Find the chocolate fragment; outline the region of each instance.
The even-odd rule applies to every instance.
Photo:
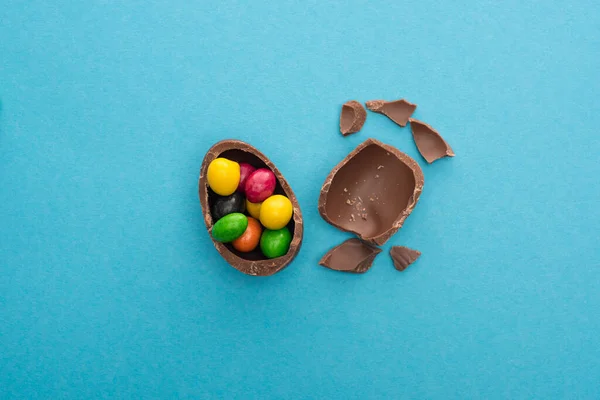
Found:
[[[423,172],[415,160],[397,149],[373,139],[367,139],[334,167],[324,182],[319,199],[318,207],[320,214],[325,221],[342,230],[356,234],[361,239],[371,244],[382,245],[400,228],[415,206],[421,193],[424,182]]]
[[[367,114],[362,104],[356,101],[352,100],[345,103],[342,108],[340,116],[340,130],[343,136],[358,132],[363,126],[365,122]]]
[[[404,271],[408,266],[414,262],[420,257],[421,253],[416,250],[401,246],[393,246],[390,250],[390,255],[392,258],[395,268],[399,271]]]
[[[274,193],[284,195],[291,201],[293,208],[293,217],[287,226],[293,236],[288,252],[283,256],[272,259],[267,259],[258,248],[252,252],[244,253],[235,250],[231,244],[220,243],[213,240],[214,246],[221,255],[231,266],[244,273],[249,275],[266,276],[271,275],[281,270],[289,264],[297,254],[300,249],[303,235],[303,220],[299,204],[295,195],[290,186],[281,173],[265,155],[249,144],[238,140],[224,140],[212,146],[207,153],[201,165],[199,184],[199,195],[205,223],[210,235],[215,222],[210,211],[218,196],[209,189],[206,177],[208,166],[216,157],[223,157],[239,163],[245,162],[257,168],[267,168],[271,170],[277,179],[276,189]]]
[[[438,159],[448,156],[453,158],[455,155],[449,144],[442,138],[440,134],[429,125],[418,120],[410,118],[411,128],[415,143],[420,153],[427,162],[431,163]]]
[[[385,115],[390,119],[400,126],[405,127],[408,122],[410,117],[418,106],[403,99],[394,101],[377,100],[367,101],[366,104],[367,108],[372,111],[378,113]]]
[[[381,251],[379,248],[366,244],[358,239],[354,238],[348,240],[328,251],[319,262],[319,264],[329,269],[346,272],[363,273],[370,269],[375,258]]]

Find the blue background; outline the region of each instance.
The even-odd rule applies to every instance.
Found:
[[[4,1],[0,13],[0,398],[15,398],[313,398],[573,398],[599,398],[600,268],[599,251],[600,3],[593,1],[470,1],[365,2],[264,2]],[[270,278],[248,277],[229,267],[215,251],[203,225],[197,194],[198,171],[205,151],[223,137],[245,139],[266,153],[286,176],[300,200],[306,228],[302,251],[286,270]],[[336,273],[317,265],[324,252],[350,236],[326,224],[317,213],[318,190],[331,168],[366,137],[374,137],[407,152],[421,163],[427,180],[418,206],[366,275]],[[408,127],[403,130],[381,115],[370,113],[362,132],[344,139],[338,132],[340,105],[347,100],[394,99],[403,97],[419,105],[415,115],[440,130],[458,155],[426,166],[416,150]],[[387,252],[391,245],[407,245],[423,252],[421,259],[404,273],[395,272]]]

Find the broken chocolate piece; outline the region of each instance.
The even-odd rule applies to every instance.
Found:
[[[352,100],[345,103],[342,107],[340,118],[340,130],[342,135],[346,136],[350,134],[358,132],[363,126],[365,122],[366,118],[366,111],[362,105],[362,104],[356,101]]]
[[[363,273],[367,271],[371,266],[375,258],[381,251],[379,248],[366,244],[358,239],[354,238],[346,241],[327,252],[320,261],[319,264],[330,269],[344,272]]]
[[[373,139],[367,139],[334,167],[324,182],[319,199],[318,207],[320,214],[325,221],[342,230],[353,233],[363,240],[371,244],[382,245],[400,228],[415,206],[421,193],[424,182],[423,172],[415,160],[397,149]],[[358,218],[354,217],[355,209],[348,204],[347,200],[358,201],[358,197],[371,200],[361,203],[361,213],[366,214],[368,218]],[[376,173],[380,178],[375,178]]]
[[[210,148],[202,162],[199,181],[199,195],[205,223],[210,235],[214,222],[210,210],[212,205],[218,197],[208,186],[206,176],[208,166],[216,157],[223,157],[233,161],[247,163],[256,168],[267,168],[272,171],[277,179],[276,189],[274,193],[284,195],[291,201],[294,215],[287,226],[293,236],[288,252],[283,256],[272,259],[267,259],[258,248],[252,252],[244,253],[238,251],[231,245],[213,241],[214,246],[221,255],[231,266],[244,273],[250,275],[266,276],[271,275],[281,270],[289,264],[297,254],[301,246],[303,234],[303,220],[299,204],[295,195],[290,186],[281,173],[267,157],[251,145],[238,140],[223,140]]]
[[[411,128],[415,143],[420,153],[427,162],[431,163],[438,159],[448,156],[451,157],[456,156],[450,146],[440,135],[440,134],[429,125],[418,120],[410,118]]]
[[[419,251],[411,249],[406,247],[400,246],[393,246],[390,250],[390,255],[392,258],[395,268],[399,271],[404,271],[407,267],[418,259],[421,254]]]
[[[418,106],[403,99],[394,101],[374,100],[365,102],[367,107],[371,111],[385,115],[390,119],[400,126],[405,127],[408,122],[410,117]]]

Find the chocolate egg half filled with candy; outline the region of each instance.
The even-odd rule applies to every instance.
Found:
[[[271,171],[277,180],[273,194],[286,196],[292,204],[293,214],[287,226],[292,238],[289,248],[284,255],[270,259],[266,257],[258,247],[254,250],[249,252],[238,251],[231,243],[223,243],[213,240],[214,246],[224,259],[232,266],[238,270],[249,275],[262,276],[271,275],[281,270],[289,264],[297,254],[300,249],[303,235],[303,220],[299,204],[295,195],[290,186],[281,173],[265,155],[252,146],[242,141],[236,140],[224,140],[212,146],[208,151],[201,165],[199,184],[199,195],[205,223],[210,235],[216,222],[210,212],[214,204],[219,200],[219,196],[210,189],[207,180],[207,173],[208,167],[212,161],[218,158],[223,158],[241,164],[246,163],[257,169],[265,168]]]
[[[353,233],[366,242],[377,245],[383,245],[402,225],[415,206],[421,193],[424,182],[423,172],[415,160],[394,147],[382,143],[374,139],[369,139],[359,145],[330,172],[321,190],[318,206],[319,211],[324,220],[341,230]]]

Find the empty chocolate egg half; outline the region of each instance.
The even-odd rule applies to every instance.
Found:
[[[423,188],[424,178],[422,170],[414,159],[392,146],[384,144],[374,139],[369,139],[361,144],[333,168],[322,187],[318,205],[319,212],[325,221],[342,230],[353,233],[366,242],[377,245],[382,245],[400,228],[415,206]]]
[[[199,182],[199,195],[205,223],[210,235],[214,222],[211,215],[211,206],[218,196],[209,188],[206,177],[208,166],[215,158],[222,157],[240,163],[247,163],[257,168],[267,168],[273,172],[277,180],[274,194],[280,194],[285,196],[291,201],[293,209],[293,216],[287,226],[292,235],[292,240],[288,252],[283,256],[271,259],[267,259],[258,248],[252,252],[244,253],[239,252],[229,243],[221,243],[213,240],[214,246],[221,255],[231,266],[244,273],[257,276],[266,276],[271,275],[281,270],[289,264],[297,254],[300,249],[303,235],[303,220],[299,204],[293,191],[281,173],[267,157],[251,145],[238,140],[223,140],[211,147],[204,158],[201,166]]]

